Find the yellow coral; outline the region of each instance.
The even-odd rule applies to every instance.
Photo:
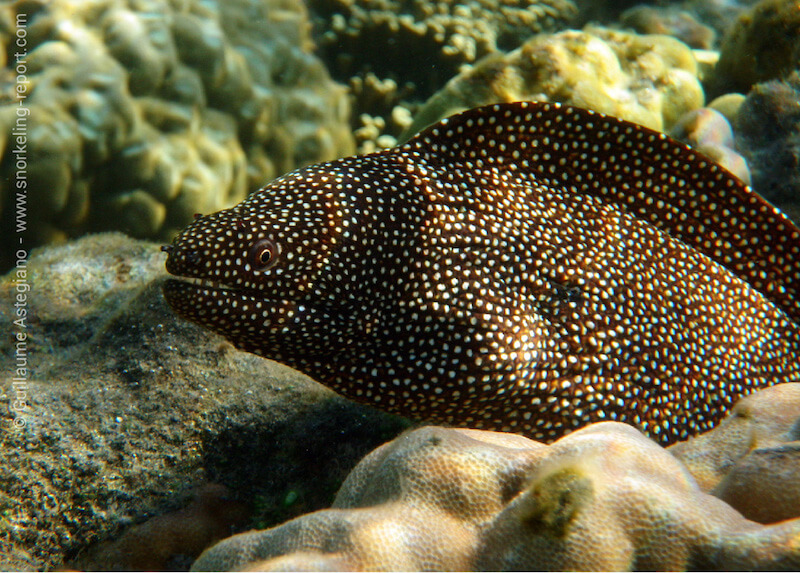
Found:
[[[580,31],[569,31],[535,37],[508,54],[488,56],[454,78],[425,104],[404,136],[408,137],[435,121],[458,111],[491,103],[530,100],[553,101],[567,103],[620,117],[662,131],[667,129],[686,112],[704,105],[704,94],[698,78],[698,67],[690,48],[674,38],[656,35],[645,36],[593,27]]]

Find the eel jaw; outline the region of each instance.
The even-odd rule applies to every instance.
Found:
[[[237,291],[243,291],[245,290],[233,286],[227,285],[219,281],[197,277],[181,276],[174,276],[176,277],[167,279],[167,282],[191,284],[201,289],[205,289]]]
[[[249,332],[264,333],[275,330],[275,326],[267,326],[277,314],[286,313],[287,301],[263,298],[263,293],[229,287],[216,282],[199,279],[169,278],[161,285],[162,293],[168,305],[177,316],[222,336],[239,349],[249,349]]]
[[[271,301],[260,291],[232,286],[213,280],[195,277],[177,277],[166,279],[162,286],[162,292],[171,308],[183,317],[186,313],[180,311],[187,307],[187,302],[196,311],[213,304],[217,304],[222,300],[223,304],[235,301],[256,301],[267,302]]]

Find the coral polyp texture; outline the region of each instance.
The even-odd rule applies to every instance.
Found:
[[[460,111],[486,104],[530,100],[559,102],[599,111],[662,131],[667,130],[685,113],[704,104],[703,90],[698,78],[698,66],[690,48],[672,37],[659,35],[640,35],[596,27],[588,27],[581,31],[570,30],[554,34],[543,34],[530,39],[517,49],[505,54],[489,55],[457,75],[423,105],[403,136],[409,137],[437,120]]]
[[[700,488],[724,500],[751,520],[766,523],[800,517],[800,403],[800,384],[781,384],[758,392],[742,399],[733,407],[729,416],[713,430],[670,447],[669,451],[684,463],[695,478]]]
[[[677,458],[632,427],[617,422],[602,422],[583,428],[547,446],[515,434],[427,426],[407,433],[369,454],[348,476],[331,508],[300,517],[274,528],[236,535],[207,550],[193,565],[193,570],[336,570],[590,570],[795,569],[800,566],[800,519],[765,526],[748,520],[725,502],[701,490],[690,472]]]
[[[11,194],[24,178],[28,212],[28,246],[57,241],[89,231],[120,229],[135,237],[167,240],[197,212],[211,212],[241,201],[249,191],[280,174],[295,168],[353,152],[345,88],[333,82],[321,61],[313,56],[308,15],[301,0],[239,0],[220,2],[150,0],[44,1],[8,2],[0,6],[0,43],[3,55],[18,52],[18,37],[22,38],[25,53],[20,66],[13,56],[0,75],[0,101],[7,104],[0,109],[0,155],[3,254],[7,252],[4,238],[12,236]],[[11,147],[19,133],[25,134],[25,163],[22,174]]]

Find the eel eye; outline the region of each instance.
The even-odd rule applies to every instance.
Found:
[[[248,256],[248,260],[252,268],[257,271],[261,271],[266,270],[274,266],[277,262],[279,257],[280,251],[278,244],[270,239],[261,239],[254,244],[251,248]]]

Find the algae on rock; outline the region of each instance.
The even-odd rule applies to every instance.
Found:
[[[348,471],[364,454],[404,428],[404,421],[347,401],[295,371],[265,359],[233,349],[219,337],[175,317],[161,295],[164,257],[157,244],[134,240],[119,233],[105,233],[35,250],[26,267],[27,322],[24,427],[9,430],[15,419],[9,404],[17,398],[9,376],[3,378],[0,393],[0,468],[0,570],[52,570],[80,553],[79,569],[110,568],[88,545],[117,537],[124,528],[176,508],[194,488],[208,482],[223,484],[241,501],[261,500],[261,511],[254,514],[255,524],[270,525],[327,505]],[[14,272],[0,277],[0,329],[12,333],[17,286]],[[0,338],[0,372],[12,373],[16,356],[11,336]],[[282,504],[289,490],[297,492],[298,501],[289,507]]]

